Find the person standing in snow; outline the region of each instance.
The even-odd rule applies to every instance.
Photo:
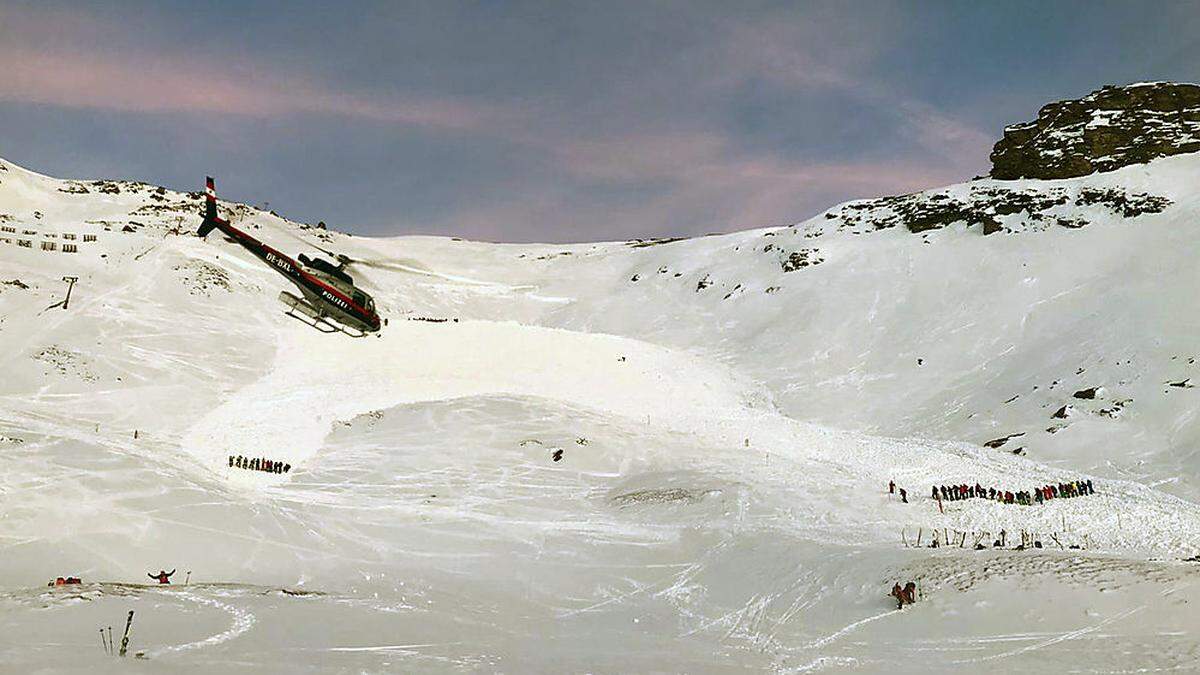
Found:
[[[907,500],[907,494],[905,489],[904,488],[900,488],[899,492],[901,497],[902,503],[908,503]]]
[[[895,492],[895,485],[894,480],[890,480],[888,485],[889,487],[889,494],[894,494]]]
[[[892,588],[891,595],[897,599],[898,605],[898,609],[902,609],[904,605],[904,600],[905,600],[903,592],[898,582]]]
[[[174,568],[169,574],[162,569],[158,574],[148,573],[149,577],[158,581],[159,584],[170,584],[169,578],[177,571]]]

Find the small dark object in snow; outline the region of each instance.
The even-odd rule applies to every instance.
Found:
[[[558,462],[562,459],[563,455],[563,450],[558,448],[552,455],[552,459],[554,462]]]
[[[1093,388],[1084,389],[1077,391],[1073,394],[1073,398],[1091,400],[1096,398],[1099,387],[1091,387]]]
[[[1065,419],[1068,415],[1069,406],[1064,405],[1053,414],[1051,418],[1060,419]]]
[[[1025,432],[1018,432],[1007,436],[991,440],[984,443],[984,446],[990,448],[998,448],[1005,444],[1008,440],[1025,435]]]
[[[1168,386],[1179,388],[1195,388],[1195,385],[1190,382],[1190,377],[1180,381],[1168,383]]]

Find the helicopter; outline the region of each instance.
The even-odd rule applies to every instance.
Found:
[[[278,298],[289,308],[287,314],[323,333],[341,332],[352,337],[362,337],[380,330],[381,322],[371,296],[355,285],[353,278],[345,271],[346,266],[357,261],[346,256],[333,253],[307,242],[311,246],[337,260],[337,264],[300,254],[295,259],[249,235],[218,216],[215,184],[212,177],[206,177],[206,203],[202,222],[196,234],[202,239],[214,229],[219,229],[228,239],[241,246],[283,275],[299,289],[301,296],[282,290]]]

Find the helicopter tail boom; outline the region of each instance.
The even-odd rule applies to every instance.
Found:
[[[215,185],[212,177],[206,177],[205,206],[204,218],[199,228],[197,233],[199,237],[203,238],[213,229],[218,227],[220,220],[217,211]]]

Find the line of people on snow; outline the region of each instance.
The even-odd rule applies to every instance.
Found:
[[[936,500],[953,501],[974,498],[982,498],[1008,504],[1017,504],[1024,505],[1041,504],[1052,499],[1072,497],[1095,494],[1093,482],[1089,479],[1041,486],[1029,491],[1019,491],[1015,492],[986,488],[979,484],[972,485],[932,486],[931,497]]]
[[[279,474],[288,473],[292,465],[289,464],[264,458],[250,458],[248,457],[229,455],[229,467],[261,471]]]

